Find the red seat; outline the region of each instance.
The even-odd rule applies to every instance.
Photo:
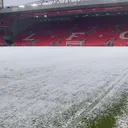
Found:
[[[126,39],[122,39],[120,38],[120,34],[125,31],[128,31],[128,25],[126,24],[122,26],[116,26],[115,21],[109,22],[109,24],[104,24],[105,20],[104,22],[97,19],[94,21],[93,22],[92,19],[90,21],[84,20],[78,21],[71,21],[56,23],[58,22],[48,23],[40,23],[36,25],[31,28],[26,29],[24,32],[18,35],[15,41],[17,43],[14,45],[19,46],[32,46],[30,45],[37,46],[65,46],[69,43],[70,46],[78,46],[82,41],[82,46],[107,46],[109,41],[113,41],[115,46],[124,46],[128,45],[128,40]],[[73,37],[69,39],[73,33],[78,33]],[[26,39],[28,40],[23,40]]]

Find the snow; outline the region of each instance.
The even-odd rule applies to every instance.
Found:
[[[127,95],[127,99],[124,107],[121,112],[121,114],[117,117],[116,124],[116,128],[128,128],[128,87],[126,88],[125,89],[124,93],[126,90],[127,94],[126,97]],[[126,87],[128,84],[128,83],[126,83]]]
[[[114,91],[118,94],[118,91],[122,89],[121,84],[128,81],[128,50],[126,47],[110,48],[104,47],[100,48],[84,47],[31,47],[5,47],[7,48],[2,47],[0,50],[0,127],[11,128],[66,128],[70,127],[74,128],[74,122],[78,123],[79,119],[81,119],[81,115],[84,116],[100,104],[102,104],[104,97],[110,97]],[[128,88],[125,86],[125,90]],[[127,118],[121,118],[124,120]]]
[[[116,128],[128,128],[128,113],[127,109],[128,107],[128,103],[125,109],[126,110],[121,112],[124,114],[121,114],[117,119],[116,124]],[[127,102],[128,102],[128,101],[127,100]]]

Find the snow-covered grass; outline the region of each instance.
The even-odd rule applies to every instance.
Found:
[[[87,115],[86,116],[86,117],[82,119],[78,125],[77,124],[77,128],[86,128],[84,127],[89,128],[127,128],[128,126],[128,122],[127,117],[128,119],[128,112],[127,114],[128,109],[126,105],[127,100],[128,96],[125,92],[125,89],[123,94],[122,92],[121,95],[118,94],[118,98],[113,97],[115,95],[117,96],[115,93],[113,96],[111,94],[111,99],[110,97],[109,100],[112,99],[111,100],[111,104],[108,100],[104,100],[104,101],[108,101],[110,103],[106,103],[102,102],[102,106],[98,107],[95,106],[94,108],[95,108],[90,115],[90,112],[87,117]],[[89,116],[92,115],[90,116],[92,117],[88,117]],[[122,113],[123,111],[123,115]]]
[[[118,128],[127,128],[128,126],[128,98],[127,98],[125,102],[125,106],[124,106],[122,110],[121,108],[121,114],[117,116],[116,124],[115,127]],[[128,93],[127,96],[128,97]]]
[[[94,117],[98,114],[99,110],[105,112],[108,106],[112,106],[115,101],[118,101],[124,91],[127,96],[128,92],[128,87],[126,83],[128,83],[128,48],[108,48],[104,47],[100,48],[70,47],[55,47],[57,48],[49,47],[16,47],[18,48],[10,47],[6,48],[2,47],[0,50],[0,128],[74,128],[78,126],[83,121],[85,124],[80,126],[84,128],[86,124],[82,119]],[[127,120],[125,120],[128,115],[122,109],[122,114],[117,116],[116,127],[119,128],[123,121],[126,122],[123,128],[127,128]]]

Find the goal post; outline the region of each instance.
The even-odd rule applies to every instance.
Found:
[[[82,46],[84,42],[85,41],[66,41],[66,46]]]

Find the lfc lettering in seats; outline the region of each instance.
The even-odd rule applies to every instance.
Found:
[[[124,40],[128,40],[128,31],[123,32],[121,33],[119,38]]]
[[[78,32],[76,33],[72,33],[71,36],[66,39],[67,41],[71,41],[74,37],[75,38],[79,37],[79,35],[84,35],[86,33]]]
[[[34,38],[33,37],[37,34],[33,33],[35,34],[32,34],[24,39],[22,40],[27,41],[32,41],[36,39]]]
[[[75,32],[77,33],[73,33],[65,40],[70,41],[71,41],[75,38],[79,38],[81,34],[82,35],[85,35],[85,32]],[[120,33],[119,38],[124,40],[128,40],[128,31],[127,31]],[[35,33],[30,35],[24,39],[22,40],[27,41],[31,41],[35,40],[34,36],[37,34]],[[93,35],[92,34],[92,36],[93,36]]]

